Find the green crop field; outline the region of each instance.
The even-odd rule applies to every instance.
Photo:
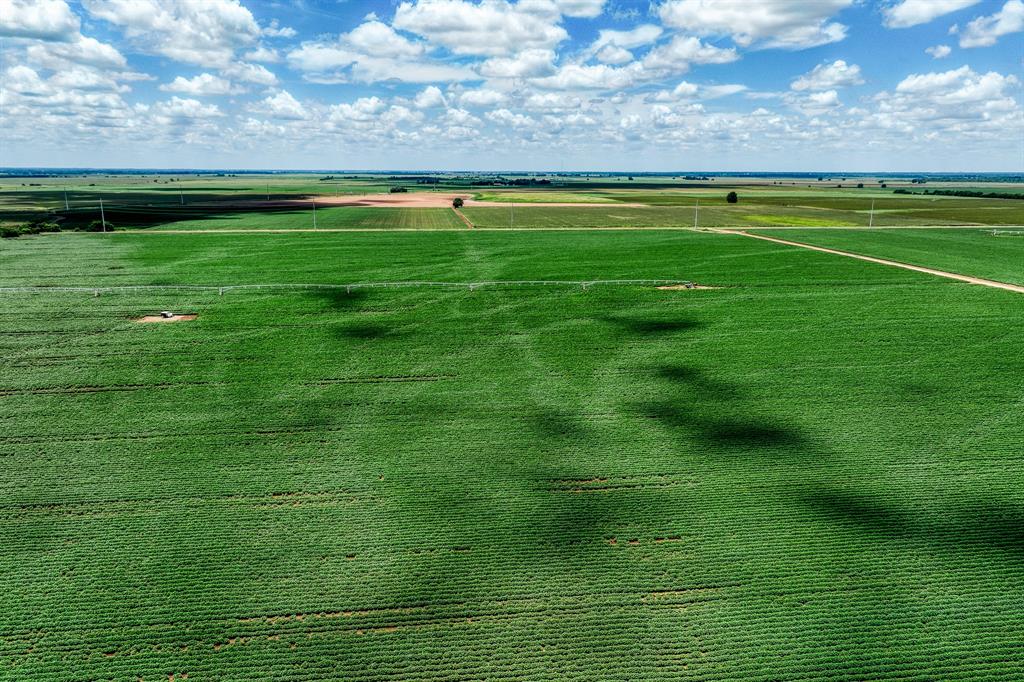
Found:
[[[734,235],[680,231],[459,231],[49,234],[0,240],[0,287],[51,287],[0,293],[0,678],[15,680],[735,680],[1007,680],[1021,677],[1024,559],[1023,295]],[[779,230],[779,236],[952,267],[1012,274],[1018,242],[972,231]],[[509,281],[679,279],[715,288],[679,291],[633,284],[362,288],[169,289],[63,292],[53,287]],[[678,208],[535,209],[561,227],[592,215],[647,210],[670,225]],[[196,313],[195,321],[143,325],[134,319],[163,310]],[[473,220],[499,222],[506,209],[466,209]]]
[[[871,231],[857,230],[759,230],[755,232],[786,239],[965,274],[1024,285],[1024,230],[991,230],[938,229],[930,230],[908,229]]]
[[[316,228],[324,229],[465,229],[466,225],[450,208],[331,207],[318,207],[316,211]],[[313,229],[313,208],[276,210],[268,212],[243,211],[221,215],[203,216],[194,219],[160,224],[159,229],[182,230],[264,230]]]

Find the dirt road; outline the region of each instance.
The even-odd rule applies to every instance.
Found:
[[[711,231],[721,234],[729,234],[743,236],[835,255],[843,256],[889,266],[961,281],[1020,293],[1024,293],[1024,286],[975,277],[884,259],[788,240],[751,233],[740,230],[720,229],[715,229]]]

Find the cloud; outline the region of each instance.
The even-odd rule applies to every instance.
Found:
[[[978,17],[967,24],[960,36],[959,46],[963,48],[985,47],[994,45],[1001,36],[1017,32],[1024,31],[1024,2],[1020,0],[1008,0],[999,12],[989,16]]]
[[[597,18],[602,14],[605,3],[605,0],[554,0],[556,6],[562,15],[577,18]]]
[[[629,50],[613,45],[606,45],[598,51],[595,57],[598,61],[604,64],[615,65],[621,65],[633,61],[634,56]]]
[[[837,90],[828,90],[810,93],[806,95],[797,95],[791,92],[786,100],[788,104],[808,116],[818,116],[832,111],[842,106]]]
[[[739,56],[733,48],[725,49],[704,43],[696,37],[677,35],[669,43],[655,47],[642,59],[643,68],[670,73],[683,73],[687,71],[691,63],[704,64],[719,64],[732,62],[738,60]]]
[[[244,58],[250,61],[268,63],[277,63],[282,60],[277,50],[260,45],[254,49],[244,54]]]
[[[523,103],[523,108],[533,111],[554,111],[570,109],[579,109],[581,105],[580,98],[568,96],[563,93],[545,92],[547,93],[536,93],[527,97]]]
[[[484,115],[490,120],[501,126],[517,128],[529,128],[536,125],[536,120],[528,116],[518,113],[514,113],[507,109],[503,108],[488,112]]]
[[[747,91],[747,86],[739,84],[700,85],[686,81],[682,81],[671,91],[660,91],[649,97],[644,101],[653,102],[670,102],[680,100],[700,99],[705,100],[717,99]]]
[[[290,66],[305,73],[306,80],[324,83],[341,83],[353,80],[367,83],[391,80],[415,83],[472,80],[478,76],[466,67],[437,62],[426,58],[427,47],[421,42],[412,41],[399,34],[389,26],[375,19],[370,19],[346,34],[339,35],[336,41],[317,41],[305,42],[286,56]]]
[[[272,86],[277,83],[277,79],[276,75],[261,65],[242,62],[237,62],[228,65],[220,70],[221,75],[236,80],[257,85]]]
[[[924,74],[913,74],[903,79],[896,87],[897,94],[918,96],[946,104],[989,103],[1007,98],[1006,91],[1020,84],[1019,80],[1013,76],[1004,76],[995,71],[980,75],[967,66],[956,69],[944,72],[935,72]]]
[[[435,86],[429,86],[417,94],[413,101],[414,106],[419,109],[424,109],[445,106],[446,104],[445,99],[440,89]]]
[[[415,43],[401,36],[389,26],[379,21],[369,21],[360,25],[349,33],[341,37],[341,41],[360,53],[379,57],[402,58],[412,58],[419,57],[425,51],[422,43]]]
[[[23,65],[17,65],[5,70],[3,77],[4,89],[24,95],[38,96],[48,94],[53,91],[44,81],[35,70]]]
[[[165,56],[179,62],[217,68],[227,66],[233,58],[236,49],[254,44],[262,33],[251,12],[235,0],[205,0],[198,2],[187,0],[82,0],[84,6],[91,15],[118,26],[138,49]]]
[[[533,83],[539,87],[548,89],[561,90],[593,89],[598,90],[619,90],[629,88],[643,78],[643,68],[639,63],[635,62],[627,67],[614,67],[603,64],[592,65],[567,64],[560,67],[554,75],[534,80]]]
[[[203,73],[189,79],[179,76],[170,83],[159,86],[160,91],[174,92],[198,96],[232,95],[244,92],[243,88],[234,85],[228,80],[209,73]]]
[[[0,0],[0,37],[28,38],[49,41],[73,41],[79,34],[80,21],[64,0]]]
[[[275,94],[269,96],[260,102],[250,107],[251,111],[264,114],[278,120],[304,120],[310,117],[305,107],[287,91],[283,90]]]
[[[598,53],[605,47],[615,47],[627,50],[643,46],[654,42],[663,34],[663,28],[648,23],[627,31],[605,29],[600,31],[598,37],[583,54],[588,57]]]
[[[844,40],[846,34],[846,25],[827,21],[834,15],[853,4],[854,0],[746,0],[668,0],[657,9],[662,21],[670,27],[694,32],[700,35],[729,35],[741,47],[757,46],[767,48],[803,49]]]
[[[392,24],[396,28],[422,36],[432,43],[446,48],[456,55],[493,56],[507,56],[528,49],[551,49],[569,37],[565,29],[560,25],[561,15],[557,5],[543,0],[536,0],[511,4],[503,0],[485,0],[480,4],[459,0],[419,0],[415,2],[403,2],[398,6]],[[563,4],[580,6],[590,4],[577,2]]]
[[[952,85],[961,83],[974,72],[966,65],[957,69],[944,72],[933,72],[925,74],[912,74],[903,79],[896,87],[896,91],[902,93],[926,94],[948,89]]]
[[[32,45],[27,48],[27,56],[29,62],[51,69],[67,68],[68,64],[74,63],[109,70],[127,68],[127,60],[115,47],[85,36],[79,35],[71,42],[45,42]]]
[[[459,96],[459,101],[462,106],[492,106],[503,102],[508,98],[505,94],[495,90],[489,89],[477,89],[463,92]]]
[[[953,49],[948,45],[940,44],[925,49],[925,52],[933,57],[933,59],[941,59],[950,55]]]
[[[939,17],[977,4],[981,0],[902,0],[896,4],[883,9],[884,25],[889,28],[906,28],[929,22]]]
[[[158,102],[149,108],[149,113],[169,123],[220,117],[225,116],[216,105],[212,104],[207,105],[197,100],[189,98],[181,98],[174,96],[169,100]]]
[[[270,24],[262,29],[263,35],[270,37],[291,38],[296,36],[297,32],[292,27],[279,27],[278,20],[274,19]]]
[[[546,49],[527,49],[512,57],[494,57],[483,62],[479,68],[480,75],[490,78],[529,78],[549,75],[555,72],[554,60],[556,56],[554,51]]]
[[[837,60],[830,64],[819,64],[810,72],[794,80],[790,86],[792,90],[799,91],[809,90],[814,91],[820,91],[843,87],[859,85],[865,83],[861,76],[860,67],[856,65],[849,65],[843,60]]]
[[[465,109],[451,108],[446,110],[442,120],[446,126],[471,127],[478,126],[483,122],[478,118]]]
[[[877,109],[870,119],[864,120],[862,124],[880,130],[897,131],[905,135],[922,136],[941,133],[947,136],[964,135],[973,140],[988,136],[992,139],[1005,139],[1007,129],[1020,129],[1021,107],[1012,94],[1021,84],[1014,75],[1004,75],[997,72],[978,73],[966,66],[954,70],[909,75],[897,85],[894,92],[881,92],[873,96]]]
[[[337,121],[370,121],[375,120],[377,114],[386,109],[386,103],[377,96],[360,98],[353,102],[334,105],[330,108],[330,119]]]

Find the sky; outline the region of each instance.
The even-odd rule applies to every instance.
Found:
[[[301,0],[0,0],[0,166],[170,168],[608,171],[703,171],[1024,172],[1024,0]]]

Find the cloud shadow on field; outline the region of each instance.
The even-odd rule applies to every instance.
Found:
[[[923,542],[941,548],[954,548],[961,552],[972,552],[982,549],[992,549],[1011,554],[1018,560],[1024,559],[1024,510],[1018,505],[977,501],[944,507],[928,507],[926,517],[915,508],[902,509],[887,501],[854,492],[833,487],[824,487],[812,492],[797,496],[806,506],[830,524],[850,527],[883,540],[901,540],[910,543]]]
[[[554,408],[538,408],[535,412],[525,415],[524,419],[526,424],[532,429],[535,434],[542,438],[569,441],[584,441],[592,436],[591,429],[575,415],[565,410]]]
[[[703,369],[679,364],[661,364],[652,368],[649,373],[656,381],[653,386],[652,399],[630,405],[637,415],[656,420],[671,431],[715,449],[750,451],[758,450],[794,454],[807,450],[808,440],[798,428],[757,415],[743,415],[741,410],[747,398],[739,386],[710,376]]]
[[[632,404],[633,410],[638,416],[654,419],[673,432],[712,448],[752,452],[756,450],[795,454],[806,451],[807,440],[800,430],[784,424],[768,422],[758,417],[734,418],[713,416],[706,407],[691,403],[681,407],[676,400],[658,400]]]
[[[369,297],[370,293],[364,289],[355,289],[348,291],[342,288],[317,288],[310,290],[309,295],[313,298],[322,301],[334,309],[339,310],[345,310],[353,308],[366,301]]]
[[[727,382],[711,377],[702,369],[678,364],[663,364],[654,368],[652,374],[657,377],[668,381],[700,398],[721,401],[736,400],[742,398],[742,394],[737,387]]]
[[[380,324],[379,323],[352,323],[339,326],[334,328],[337,334],[344,338],[355,340],[379,340],[391,337],[399,336],[400,334],[388,326]]]
[[[598,318],[602,321],[614,325],[628,333],[643,336],[659,336],[679,332],[695,330],[703,326],[700,322],[687,319],[680,319],[676,320],[636,318],[613,316]]]

